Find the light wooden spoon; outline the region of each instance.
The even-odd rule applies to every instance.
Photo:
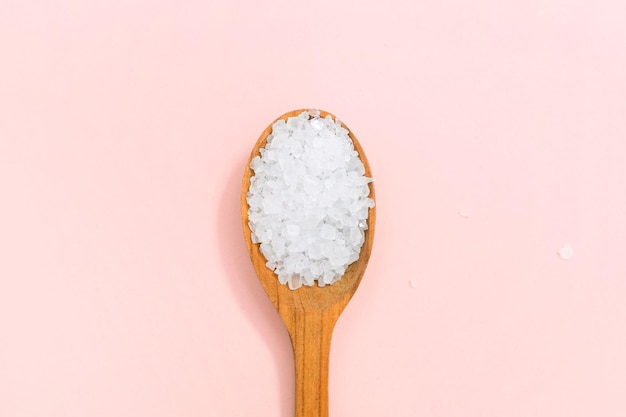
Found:
[[[259,149],[265,146],[272,129],[272,124],[264,130],[253,149],[244,173],[241,196],[241,210],[245,240],[255,270],[260,282],[283,321],[290,336],[294,353],[296,378],[295,417],[328,417],[328,379],[330,344],[333,328],[338,318],[356,290],[365,271],[370,255],[373,242],[375,219],[375,208],[370,208],[367,222],[368,226],[358,260],[349,266],[339,282],[321,288],[316,285],[311,287],[303,286],[296,290],[291,290],[285,285],[280,284],[275,273],[265,266],[266,260],[260,251],[258,244],[253,244],[251,240],[251,231],[248,224],[248,207],[246,196],[253,173],[249,166],[252,159],[259,154]],[[347,129],[361,160],[365,167],[365,175],[371,178],[371,171],[363,150],[351,131],[344,125],[342,126]],[[282,115],[277,120],[299,115],[305,110],[295,110]],[[374,188],[370,182],[370,198],[374,198]],[[320,111],[320,117],[328,116],[328,112]]]

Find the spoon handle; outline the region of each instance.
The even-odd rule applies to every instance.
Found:
[[[291,338],[294,354],[296,378],[295,417],[328,417],[328,379],[330,346],[332,333],[337,316],[327,310],[326,314],[320,311],[297,312],[289,317],[290,324],[283,316]]]

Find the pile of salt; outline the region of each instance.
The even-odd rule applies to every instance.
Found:
[[[247,200],[249,206],[248,215],[252,241],[260,244],[260,250],[267,261],[266,266],[276,273],[281,284],[286,284],[293,290],[303,285],[312,286],[316,280],[320,287],[338,281],[349,265],[357,260],[364,239],[369,209],[374,206],[374,201],[368,197],[370,191],[368,184],[373,179],[365,177],[365,168],[346,130],[338,119],[334,121],[331,116],[320,118],[319,112],[311,111],[274,123],[265,147],[260,149],[260,155],[253,158],[250,165],[255,174],[251,177]]]

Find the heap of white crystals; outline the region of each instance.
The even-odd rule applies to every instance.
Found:
[[[374,201],[369,197],[368,183],[373,180],[365,177],[365,168],[356,151],[346,129],[341,126],[341,122],[330,117],[320,118],[318,111],[306,111],[294,117],[274,123],[266,145],[251,162],[250,167],[254,172],[247,195],[249,223],[253,243],[260,243],[260,250],[267,261],[266,265],[277,274],[281,284],[287,284],[292,291],[303,285],[312,286],[316,280],[320,287],[338,281],[349,265],[358,259],[367,226],[368,209],[374,206]]]

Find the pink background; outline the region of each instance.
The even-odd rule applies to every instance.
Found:
[[[362,285],[336,327],[331,357],[330,416],[483,417],[626,416],[626,3],[620,0],[410,1],[232,1],[63,1],[2,1],[0,9],[0,417],[95,417],[292,416],[294,382],[290,346],[285,330],[257,282],[245,250],[239,219],[239,187],[245,161],[260,132],[277,116],[292,109],[315,106],[337,114],[349,125],[367,152],[376,181],[378,216],[375,248]],[[567,242],[575,251],[571,260],[562,260],[556,252]]]

